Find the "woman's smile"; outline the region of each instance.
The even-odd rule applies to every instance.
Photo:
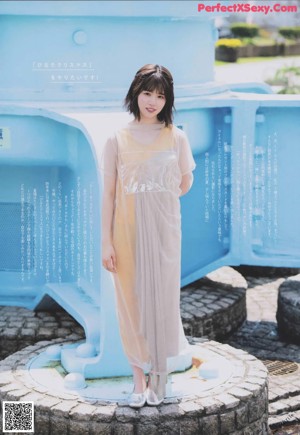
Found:
[[[152,123],[157,122],[157,116],[163,108],[165,104],[165,95],[156,91],[143,91],[139,94],[138,99],[138,105],[140,113],[141,118],[141,122],[148,123]]]

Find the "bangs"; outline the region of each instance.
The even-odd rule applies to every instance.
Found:
[[[166,95],[167,84],[165,79],[162,76],[158,77],[153,74],[143,82],[143,90],[151,92],[156,91],[160,94]]]

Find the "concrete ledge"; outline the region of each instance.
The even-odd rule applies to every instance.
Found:
[[[57,339],[49,342],[40,342],[8,357],[0,363],[0,400],[8,400],[35,401],[35,421],[36,433],[43,435],[71,434],[75,435],[122,434],[173,435],[177,434],[218,435],[230,433],[236,435],[268,434],[268,425],[267,370],[261,362],[244,351],[212,341],[206,341],[199,339],[190,339],[191,343],[199,347],[200,352],[210,352],[227,360],[234,368],[231,376],[223,382],[212,387],[187,396],[166,400],[157,407],[145,406],[137,411],[121,403],[85,399],[77,392],[57,393],[54,381],[52,391],[35,382],[34,378],[28,375],[28,362],[42,352],[50,345],[62,343],[62,340]]]
[[[294,276],[296,277],[291,277],[283,282],[279,288],[278,299],[278,306],[276,316],[278,324],[278,329],[280,336],[284,338],[287,341],[295,343],[300,345],[300,275]]]

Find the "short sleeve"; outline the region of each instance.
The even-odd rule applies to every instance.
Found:
[[[106,175],[110,176],[115,177],[117,172],[117,141],[115,137],[110,137],[106,142],[104,146],[100,164],[100,170]]]
[[[183,175],[193,171],[196,167],[196,165],[192,152],[189,141],[186,134],[182,130],[178,130],[178,162],[181,173]]]

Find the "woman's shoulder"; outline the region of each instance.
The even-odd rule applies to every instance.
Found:
[[[179,127],[174,124],[171,124],[169,127],[177,143],[180,143],[187,140],[187,136],[185,132],[182,128]]]
[[[117,144],[118,140],[118,137],[123,134],[129,131],[128,126],[128,125],[124,125],[117,128],[112,132],[108,135],[107,140],[110,144]]]

